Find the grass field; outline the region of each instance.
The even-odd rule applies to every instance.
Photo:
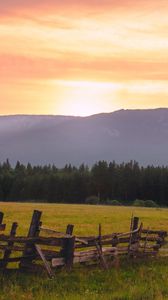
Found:
[[[117,299],[130,299],[134,300],[147,299],[168,299],[168,258],[157,258],[157,260],[141,261],[131,262],[131,265],[124,261],[122,262],[119,270],[112,269],[106,272],[96,267],[89,270],[85,267],[80,267],[76,268],[69,274],[64,271],[57,272],[55,279],[49,280],[44,274],[38,275],[14,273],[4,274],[0,273],[0,299],[7,300],[18,300],[22,299],[31,300],[31,299],[44,300],[67,299],[67,300],[90,299]],[[66,225],[70,223],[75,225],[74,232],[77,235],[97,234],[98,230],[98,223],[102,224],[103,233],[108,233],[129,230],[130,220],[132,213],[140,218],[146,228],[150,226],[151,229],[163,229],[168,231],[168,209],[152,208],[153,209],[145,208],[123,207],[76,205],[54,204],[40,204],[0,203],[0,210],[5,213],[5,217],[4,222],[8,224],[6,233],[10,229],[10,225],[13,221],[17,221],[19,225],[18,230],[18,234],[23,234],[27,233],[28,228],[33,210],[38,209],[43,211],[42,221],[44,225],[54,228],[61,231],[65,231]]]

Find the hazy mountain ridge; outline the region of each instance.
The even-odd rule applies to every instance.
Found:
[[[52,124],[55,125],[72,119],[74,117],[68,116],[59,116],[31,115],[17,115],[11,116],[13,115],[9,116],[0,116],[0,132],[2,132],[4,130],[10,130],[8,131],[17,130],[24,130],[22,129],[28,130],[32,128],[38,128],[51,126]]]
[[[122,110],[111,113],[107,113],[99,114],[87,117],[55,116],[20,115],[12,116],[0,116],[0,153],[1,161],[9,158],[12,164],[19,160],[24,163],[30,162],[34,164],[38,164],[55,163],[59,168],[67,163],[78,165],[83,162],[92,165],[95,161],[104,159],[110,161],[115,160],[119,162],[135,159],[142,164],[149,164],[160,165],[164,164],[168,165],[168,109],[164,109],[146,110]]]

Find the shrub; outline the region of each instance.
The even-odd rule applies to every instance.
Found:
[[[133,206],[141,207],[145,207],[145,201],[143,200],[137,199],[133,202]]]
[[[158,207],[158,205],[152,200],[146,200],[145,202],[145,206],[148,207]]]
[[[95,205],[98,204],[99,204],[99,197],[98,197],[94,195],[92,196],[90,196],[85,199],[85,203],[87,204],[91,204],[94,205],[95,203]]]
[[[118,200],[113,200],[107,199],[106,202],[107,205],[118,206],[122,205],[121,204]]]

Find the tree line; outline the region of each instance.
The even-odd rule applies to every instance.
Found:
[[[29,201],[42,202],[65,203],[85,203],[88,196],[97,196],[101,203],[115,199],[126,205],[129,204],[136,199],[148,200],[150,199],[156,202],[160,206],[168,206],[168,166],[157,166],[159,167],[150,166],[144,167],[139,165],[136,161],[132,161],[125,163],[118,164],[114,161],[109,163],[105,161],[100,161],[96,163],[90,168],[86,165],[82,164],[81,166],[77,167],[70,165],[72,164],[66,165],[62,168],[58,168],[54,165],[36,166],[32,166],[29,162],[27,165],[23,165],[18,161],[14,167],[10,164],[9,159],[0,164],[0,201]]]

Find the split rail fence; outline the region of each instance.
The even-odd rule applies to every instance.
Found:
[[[107,269],[113,264],[116,268],[119,264],[119,258],[125,256],[130,258],[145,257],[155,257],[162,246],[166,244],[167,232],[162,230],[153,230],[143,228],[143,224],[139,222],[139,217],[132,217],[129,231],[124,233],[113,233],[105,235],[102,235],[102,231],[101,224],[99,224],[99,231],[97,236],[74,236],[73,233],[74,225],[68,224],[65,232],[61,232],[42,226],[41,218],[42,212],[35,210],[33,214],[29,229],[27,236],[17,236],[16,233],[18,225],[15,221],[11,227],[10,234],[6,235],[4,233],[6,226],[3,222],[4,213],[0,212],[0,269],[5,270],[9,268],[9,264],[14,263],[13,269],[15,266],[24,271],[38,271],[44,268],[47,272],[49,277],[54,277],[54,270],[63,267],[70,271],[74,264],[100,264],[102,268]]]

